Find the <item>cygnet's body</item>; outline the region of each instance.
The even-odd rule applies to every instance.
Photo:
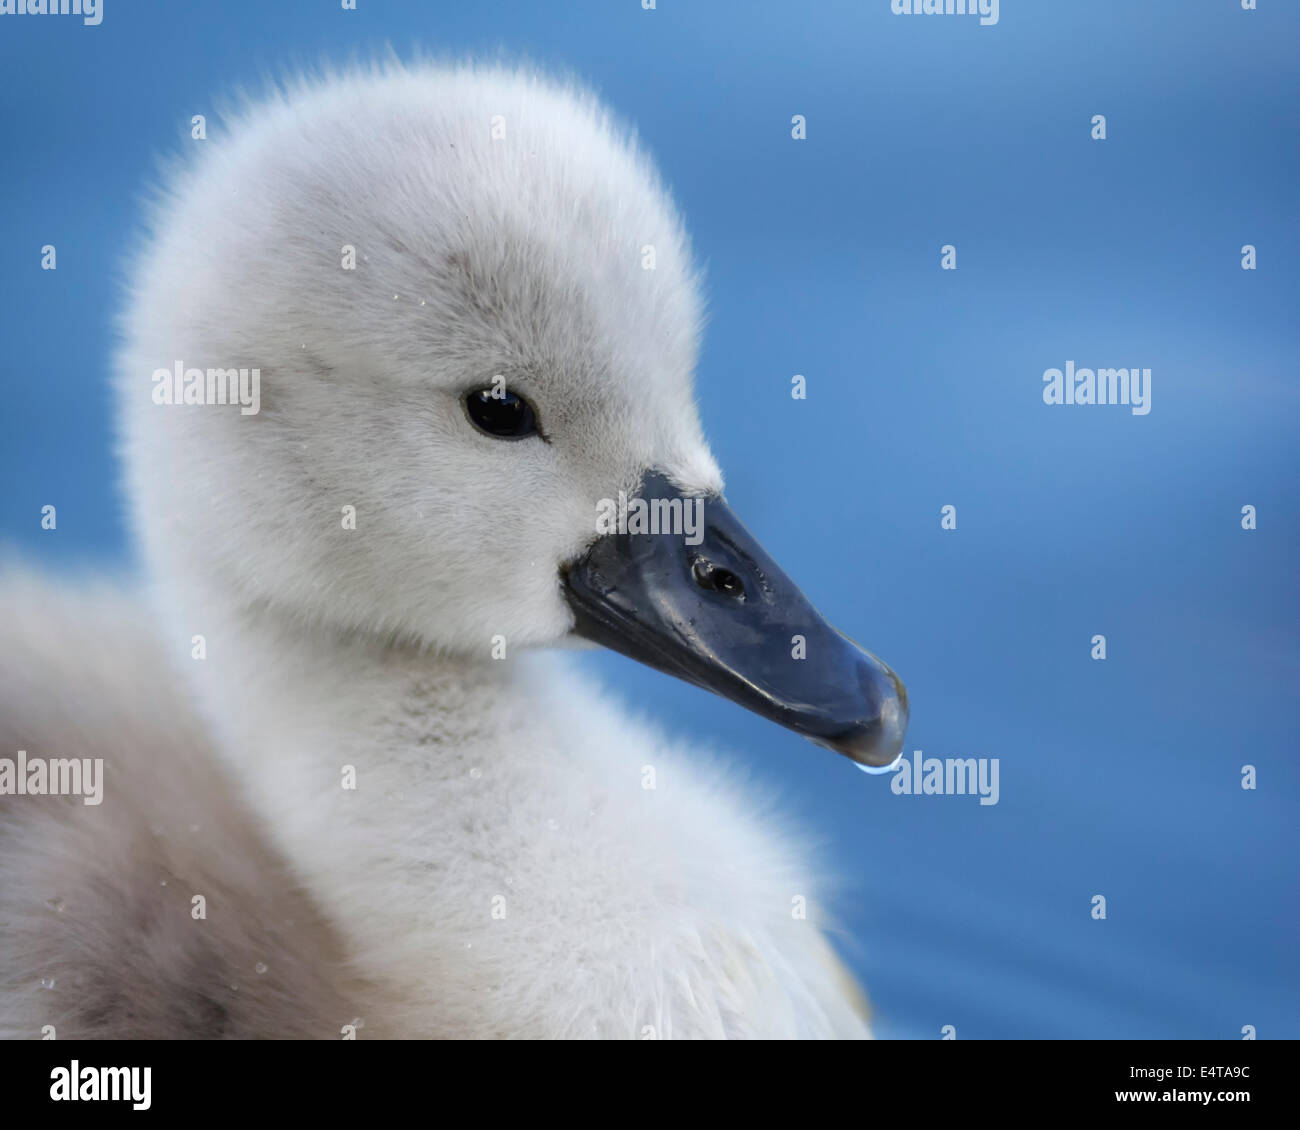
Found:
[[[70,798],[0,797],[0,1032],[36,1036],[51,1023],[61,1036],[317,1036],[333,1039],[359,1018],[363,1037],[859,1037],[867,1034],[859,997],[820,929],[822,884],[774,807],[608,701],[553,650],[579,631],[738,700],[865,763],[886,763],[900,744],[906,703],[888,671],[826,628],[724,510],[721,476],[703,440],[690,391],[701,312],[687,242],[657,177],[591,100],[525,73],[457,67],[337,77],[252,109],[175,178],[137,265],[117,370],[127,485],[149,575],[147,600],[109,586],[75,593],[8,572],[0,603],[0,742],[7,755],[104,758],[104,804]],[[711,561],[678,574],[633,539],[596,541],[595,503],[651,481],[721,513]],[[259,368],[258,414],[229,405],[158,404],[156,371],[181,366]],[[505,440],[468,420],[465,395],[497,378],[536,410],[537,432]],[[799,693],[781,694],[793,633],[806,632],[839,667],[790,667]],[[662,612],[674,601],[703,601],[688,619]]]

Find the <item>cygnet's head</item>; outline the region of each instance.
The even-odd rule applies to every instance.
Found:
[[[684,228],[650,163],[590,97],[521,70],[466,68],[390,69],[327,79],[253,107],[195,147],[158,205],[153,237],[136,264],[118,367],[124,447],[137,530],[156,580],[195,593],[218,591],[247,607],[348,632],[393,637],[451,654],[487,657],[496,636],[515,646],[560,642],[576,632],[732,698],[866,764],[888,764],[901,747],[907,698],[889,669],[827,626],[721,501],[722,476],[704,440],[691,391],[702,315],[697,281]],[[691,518],[694,499],[703,498],[703,529],[654,534],[616,528],[619,493]]]

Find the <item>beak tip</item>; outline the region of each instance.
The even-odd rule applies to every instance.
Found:
[[[823,739],[819,743],[855,762],[866,772],[887,772],[894,766],[902,752],[909,719],[908,697],[904,685],[890,668],[873,657],[874,664],[863,673],[862,681],[868,700],[878,703],[870,718],[854,725],[840,734]]]

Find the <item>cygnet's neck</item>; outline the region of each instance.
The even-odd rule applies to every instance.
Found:
[[[372,640],[293,625],[272,615],[227,617],[222,634],[207,638],[207,657],[196,674],[225,759],[267,830],[347,941],[361,974],[389,987],[381,1018],[369,1018],[370,1033],[435,1035],[419,1002],[444,995],[448,968],[464,983],[476,944],[488,956],[494,897],[510,898],[514,868],[528,865],[519,849],[514,797],[563,794],[560,766],[545,763],[529,740],[532,697],[513,660],[453,660]]]
[[[345,941],[367,1036],[588,1036],[863,1033],[851,996],[810,912],[790,908],[816,905],[816,888],[797,840],[771,820],[751,820],[748,794],[711,770],[699,775],[649,726],[633,723],[556,655],[544,653],[499,660],[447,659],[289,624],[273,614],[215,619],[206,660],[192,668],[227,761],[269,832]]]

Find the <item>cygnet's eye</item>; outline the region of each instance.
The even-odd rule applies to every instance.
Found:
[[[521,439],[538,433],[536,414],[531,404],[522,397],[498,386],[471,391],[465,398],[464,402],[467,414],[472,423],[484,433],[496,438],[511,439]]]

